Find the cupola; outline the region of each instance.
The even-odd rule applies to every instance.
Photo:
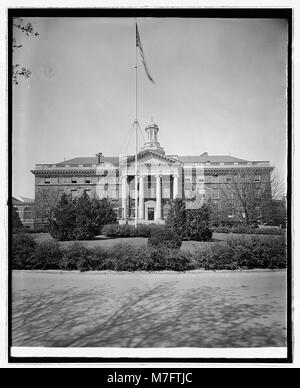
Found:
[[[161,148],[159,141],[158,143],[158,134],[159,128],[157,124],[152,121],[148,126],[146,126],[145,130],[147,137],[146,141],[142,149],[143,150],[149,149],[162,154],[166,154],[162,146]]]

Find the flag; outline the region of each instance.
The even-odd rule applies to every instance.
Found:
[[[150,81],[154,84],[154,81],[152,77],[151,77],[145,60],[143,51],[140,37],[137,25],[137,22],[136,24],[136,46],[139,50],[139,52],[141,57],[142,63],[143,63],[146,74]]]

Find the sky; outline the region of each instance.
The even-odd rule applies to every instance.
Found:
[[[155,86],[146,77],[142,63],[138,62],[138,118],[142,131],[150,122],[152,117],[159,127],[159,140],[167,154],[186,155],[199,155],[205,151],[210,155],[230,155],[249,160],[268,160],[283,178],[286,173],[286,139],[287,135],[286,106],[287,22],[279,19],[138,18],[139,31],[147,64]],[[134,153],[133,135],[129,147],[124,147],[135,117],[135,18],[30,18],[30,22],[39,33],[38,37],[28,38],[18,30],[14,37],[24,46],[14,51],[13,61],[31,69],[32,73],[28,80],[21,80],[13,89],[13,195],[34,198],[34,176],[30,171],[36,163],[54,163],[81,156],[94,156],[99,151],[105,156],[115,156],[127,152]],[[141,146],[144,140],[140,137]]]

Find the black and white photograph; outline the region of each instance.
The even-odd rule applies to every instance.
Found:
[[[10,176],[9,183],[8,278],[9,294],[8,353],[12,362],[67,359],[160,361],[219,360],[256,360],[292,362],[291,281],[292,277],[291,232],[291,53],[292,9],[286,9],[61,9],[19,9],[8,9],[8,127]]]

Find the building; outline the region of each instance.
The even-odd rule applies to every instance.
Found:
[[[154,122],[145,128],[147,138],[145,144],[138,152],[138,216],[139,222],[163,222],[167,215],[170,207],[170,201],[177,197],[184,198],[187,208],[197,207],[209,198],[217,209],[225,196],[225,191],[232,183],[232,177],[240,174],[248,176],[257,193],[265,192],[271,199],[270,174],[273,168],[268,161],[250,161],[226,155],[209,155],[205,152],[195,156],[168,155],[158,141],[159,128]],[[94,157],[77,157],[73,159],[53,164],[36,164],[32,172],[35,176],[35,199],[37,203],[47,203],[47,207],[56,202],[60,195],[64,192],[70,193],[74,199],[85,192],[90,196],[95,196],[99,198],[108,197],[112,202],[120,222],[130,221],[135,215],[135,156],[106,156],[99,153]],[[234,218],[234,212],[240,210],[232,203],[227,210],[226,218]],[[256,212],[261,210],[256,206]]]
[[[280,199],[273,199],[271,203],[271,209],[272,219],[271,221],[272,225],[280,226],[281,227],[286,228],[287,224],[287,201],[286,197],[284,197]]]
[[[34,200],[29,198],[21,197],[14,196],[13,198],[12,196],[12,204],[16,209],[16,211],[24,227],[28,229],[33,229],[34,227]]]

